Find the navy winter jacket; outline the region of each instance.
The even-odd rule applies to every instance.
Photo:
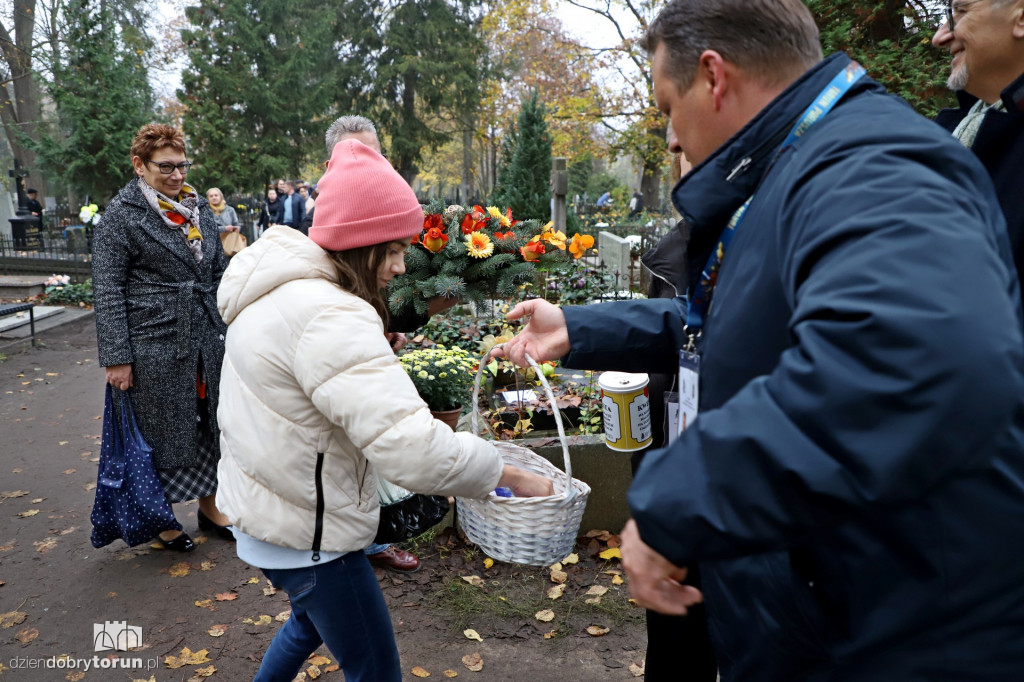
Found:
[[[670,447],[647,455],[629,492],[630,507],[645,541],[677,565],[699,561],[712,638],[725,681],[1018,681],[1024,678],[1024,358],[1016,279],[997,199],[985,171],[968,150],[865,76],[823,120],[769,164],[796,118],[849,59],[835,54],[803,76],[676,186],[672,198],[692,230],[686,256],[692,285],[730,216],[751,194],[755,197],[724,258],[702,340],[701,415]],[[676,366],[686,306],[678,298],[565,308],[572,349],[565,363],[578,368],[661,371]]]
[[[988,171],[993,181],[1007,224],[1008,233],[1018,274],[1024,274],[1024,73],[1001,93],[1006,111],[988,111],[978,131],[972,150]],[[945,109],[939,113],[936,122],[952,132],[978,99],[962,91],[956,94],[961,105],[959,109]]]

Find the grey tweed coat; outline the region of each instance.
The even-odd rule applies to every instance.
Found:
[[[133,365],[134,387],[131,392],[141,434],[152,448],[156,468],[196,466],[197,400],[196,376],[201,357],[214,444],[220,443],[216,415],[226,327],[217,309],[217,289],[226,265],[214,216],[205,199],[199,198],[200,228],[203,238],[203,261],[197,265],[181,233],[167,228],[159,215],[149,206],[135,178],[131,180],[108,205],[94,233],[92,270],[100,365],[104,367],[129,363]]]

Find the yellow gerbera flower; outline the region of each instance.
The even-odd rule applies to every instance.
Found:
[[[468,254],[472,257],[480,259],[490,256],[494,250],[494,245],[490,238],[483,232],[476,231],[465,236],[466,247]]]
[[[511,219],[510,215],[503,215],[497,207],[493,206],[488,206],[486,209],[489,215],[494,218],[498,219],[502,227],[511,227]]]

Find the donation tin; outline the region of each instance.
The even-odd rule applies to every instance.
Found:
[[[652,441],[652,429],[648,388],[649,378],[647,374],[638,374],[618,372],[604,372],[600,377],[598,382],[602,392],[603,417],[606,446],[616,451],[629,452],[640,450],[649,446]]]

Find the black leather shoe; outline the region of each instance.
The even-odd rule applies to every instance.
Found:
[[[234,541],[235,539],[229,526],[224,526],[217,524],[207,517],[201,510],[197,510],[198,528],[203,531],[212,530],[220,538],[227,541]]]
[[[172,540],[165,540],[157,536],[157,540],[162,544],[164,548],[172,551],[183,552],[191,552],[197,547],[188,534],[183,532]]]

